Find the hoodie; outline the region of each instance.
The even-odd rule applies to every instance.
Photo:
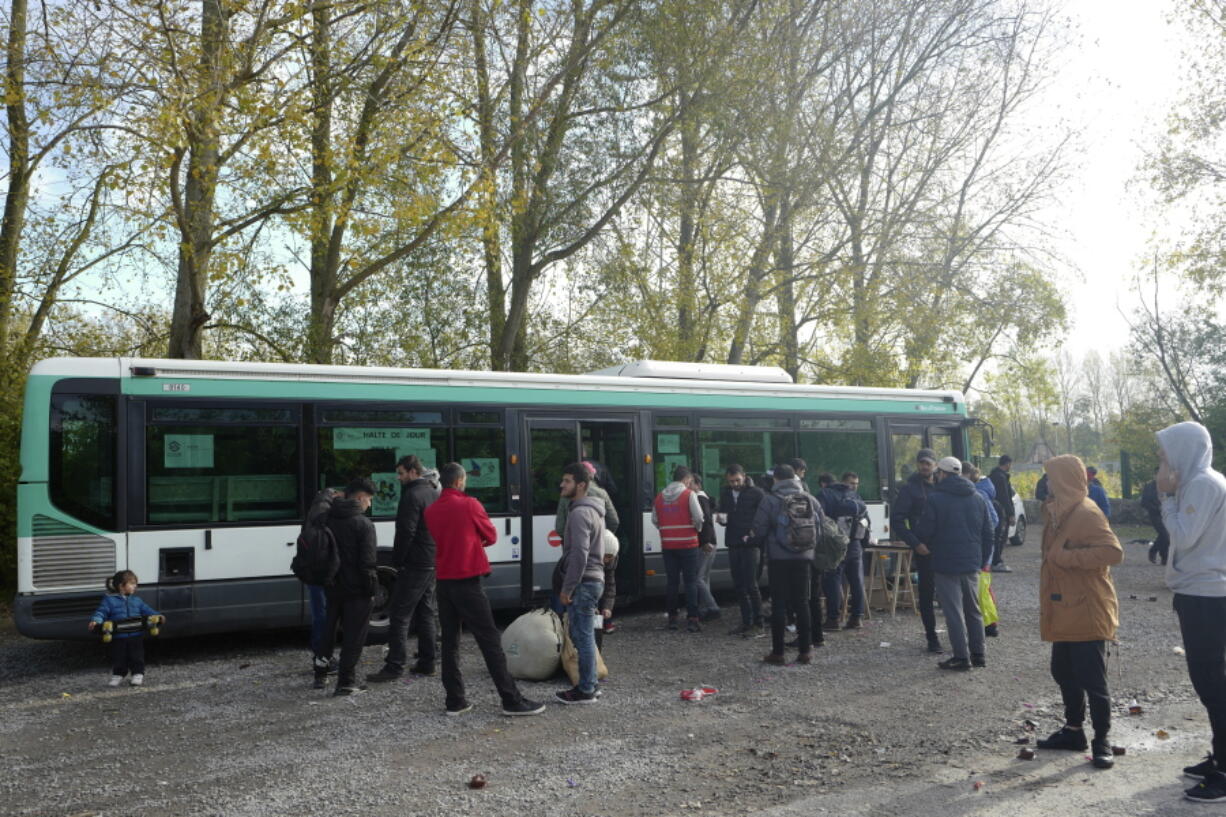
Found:
[[[604,581],[603,547],[605,506],[601,499],[590,495],[571,502],[563,539],[563,559],[565,567],[561,591],[571,596],[583,580]]]
[[[960,475],[948,474],[940,481],[929,495],[923,513],[915,530],[915,536],[931,550],[933,571],[944,574],[958,574],[977,573],[991,562],[995,539],[994,531],[987,508],[987,501],[971,482]]]
[[[1165,576],[1168,587],[1176,593],[1195,596],[1226,597],[1226,477],[1211,467],[1212,447],[1209,432],[1200,423],[1183,422],[1159,431],[1156,436],[1170,467],[1179,476],[1176,495],[1165,497],[1162,502],[1162,517],[1170,536],[1171,548]]]
[[[688,518],[696,533],[701,532],[704,524],[704,515],[698,497],[697,492],[687,488],[684,483],[677,481],[668,484],[653,502],[652,513],[652,522],[657,528],[661,528],[660,513],[662,505],[675,505],[685,492],[689,490],[688,509]],[[666,549],[676,548],[678,545],[671,545],[666,541],[662,541],[662,546]],[[692,543],[681,547],[694,547],[697,542],[697,535]],[[662,528],[661,533],[663,539],[665,535]]]
[[[441,492],[437,471],[430,469],[414,480],[402,487],[397,511],[394,534],[393,566],[399,570],[412,570],[431,571],[435,569],[436,545],[424,521],[424,510],[437,499]]]
[[[814,558],[814,549],[798,552],[788,547],[782,541],[787,535],[787,531],[780,526],[780,516],[785,518],[783,510],[783,498],[792,495],[805,493],[800,479],[776,480],[773,484],[772,491],[761,500],[755,513],[750,540],[752,544],[765,547],[766,558],[770,561],[805,561],[812,562]],[[807,494],[816,513],[821,513],[821,507],[816,498]]]
[[[994,530],[999,527],[1000,521],[1000,517],[996,510],[995,503],[996,493],[995,486],[990,478],[984,477],[973,484],[975,488],[986,500],[990,519]]]
[[[341,496],[334,499],[328,512],[327,524],[336,539],[340,565],[335,584],[336,591],[344,598],[368,598],[373,596],[377,588],[377,576],[376,534],[373,524],[360,507],[357,500]]]

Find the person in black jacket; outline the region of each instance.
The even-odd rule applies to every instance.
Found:
[[[1140,503],[1142,507],[1147,513],[1151,525],[1155,530],[1157,538],[1152,542],[1148,552],[1148,557],[1151,563],[1166,565],[1168,560],[1170,537],[1162,518],[1161,501],[1157,487],[1156,479],[1148,482],[1143,488]]]
[[[1015,490],[1012,488],[1010,475],[1012,459],[1008,454],[1000,456],[997,466],[988,475],[995,489],[998,514],[1003,511],[996,535],[991,568],[992,572],[1008,573],[1013,571],[1003,561],[1003,550],[1009,534],[1016,520],[1014,505]]]
[[[376,585],[376,533],[371,520],[365,515],[376,491],[369,478],[358,478],[349,483],[343,496],[334,500],[328,513],[327,525],[336,541],[340,564],[335,580],[327,589],[327,618],[321,654],[330,655],[333,649],[338,622],[343,629],[335,696],[351,695],[366,690],[356,682],[356,668],[366,638]],[[316,668],[316,687],[322,688],[323,675]]]
[[[377,683],[395,680],[403,674],[408,654],[408,637],[411,624],[415,620],[417,625],[418,645],[417,662],[408,669],[411,674],[429,676],[435,673],[436,651],[435,565],[436,546],[424,522],[423,511],[437,499],[441,491],[437,471],[425,467],[416,455],[401,457],[396,468],[397,477],[402,485],[395,526],[393,566],[398,571],[389,604],[389,647],[384,666],[378,673],[367,676],[367,681]]]
[[[741,624],[728,633],[745,637],[763,632],[762,603],[758,580],[761,549],[749,542],[753,518],[764,495],[763,491],[754,485],[740,464],[731,464],[725,470],[725,485],[721,491],[717,520],[725,529],[725,544],[727,548],[732,576],[741,611]]]
[[[897,490],[890,517],[890,525],[894,538],[902,541],[913,550],[913,566],[919,576],[919,610],[924,628],[929,652],[940,653],[942,649],[936,631],[934,604],[935,586],[930,552],[914,532],[926,506],[929,493],[933,490],[933,474],[936,463],[935,452],[927,447],[918,451],[916,457],[916,470]]]
[[[848,583],[851,599],[846,629],[860,629],[866,606],[863,578],[863,551],[869,532],[866,505],[858,493],[859,475],[851,471],[843,473],[841,481],[824,488],[817,497],[826,515],[848,531],[849,541],[845,558],[838,568],[827,572],[823,578],[823,591],[827,601],[824,629],[832,632],[841,629],[840,619],[843,602],[842,586],[845,577]]]

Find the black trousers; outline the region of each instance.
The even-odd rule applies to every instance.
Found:
[[[436,663],[435,570],[402,569],[397,575],[390,601],[389,649],[385,662],[388,668],[403,673],[408,655],[408,637],[411,624],[416,620],[417,628],[418,664],[423,669],[433,669]]]
[[[493,619],[489,602],[478,577],[459,580],[439,580],[436,585],[442,636],[442,682],[445,690],[447,708],[455,708],[466,703],[465,688],[459,660],[459,644],[461,625],[467,625],[476,640],[504,706],[514,705],[522,699],[518,686],[508,671],[505,656],[501,647],[501,635]]]
[[[134,675],[144,673],[145,669],[144,638],[142,634],[124,638],[115,637],[111,643],[112,671],[114,675],[123,676],[130,672]]]
[[[374,598],[345,596],[335,589],[329,589],[326,594],[327,600],[327,616],[319,654],[330,657],[333,653],[338,623],[342,631],[342,642],[337,675],[337,688],[354,686],[356,681],[356,669],[366,639]]]
[[[1107,684],[1106,641],[1099,640],[1082,642],[1056,642],[1052,644],[1051,675],[1060,687],[1065,709],[1066,724],[1079,728],[1084,723],[1088,698],[1090,715],[1096,739],[1105,739],[1110,729],[1111,702]]]
[[[822,603],[825,572],[810,565],[809,586],[809,599],[811,640],[814,645],[824,644],[824,632],[821,626],[824,620]],[[827,610],[825,618],[837,618],[839,614],[831,597],[827,596],[826,601]]]
[[[1209,597],[1174,594],[1173,606],[1178,616],[1183,639],[1190,680],[1208,714],[1212,735],[1212,753],[1219,770],[1226,771],[1226,626],[1226,597]]]
[[[932,564],[932,554],[925,556],[913,552],[912,559],[912,566],[918,574],[919,581],[918,596],[919,611],[926,635],[930,639],[936,638],[936,622],[934,606],[935,590],[935,574]]]
[[[810,608],[810,583],[811,563],[803,560],[771,560],[769,564],[769,586],[771,598],[771,619],[772,653],[783,656],[787,614],[789,610],[795,613],[798,638],[798,648],[802,654],[812,648],[812,624]]]
[[[1151,515],[1150,519],[1151,525],[1155,529],[1156,537],[1149,551],[1149,556],[1152,560],[1155,556],[1159,557],[1162,564],[1164,565],[1168,562],[1170,540],[1168,532],[1160,514],[1158,515]]]

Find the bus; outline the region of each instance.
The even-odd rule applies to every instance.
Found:
[[[910,472],[919,448],[966,458],[971,420],[958,392],[799,385],[779,368],[643,361],[583,375],[568,375],[118,358],[54,358],[34,365],[25,391],[18,498],[18,574],[14,613],[19,632],[34,638],[87,638],[86,620],[113,572],[129,568],[139,576],[144,597],[173,623],[168,636],[305,625],[310,615],[306,594],[289,567],[305,510],[318,490],[369,475],[379,490],[370,510],[380,543],[380,583],[371,625],[376,636],[387,631],[386,601],[395,573],[388,567],[399,488],[393,469],[401,455],[416,454],[428,467],[456,460],[468,471],[467,492],[481,501],[498,530],[485,589],[496,608],[529,607],[547,595],[561,539],[553,528],[562,468],[582,457],[600,462],[621,520],[618,600],[628,602],[665,590],[659,535],[650,518],[652,500],[679,464],[698,472],[716,501],[726,466],[739,462],[753,478],[792,456],[807,460],[810,491],[821,472],[857,471],[876,539],[889,539],[888,498]],[[731,586],[722,541],[711,579],[716,586]]]

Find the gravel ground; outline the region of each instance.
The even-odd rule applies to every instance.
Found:
[[[831,634],[813,666],[768,667],[759,662],[769,643],[726,636],[733,609],[699,635],[662,631],[659,609],[628,610],[605,643],[612,676],[598,706],[550,707],[544,717],[505,719],[472,640],[464,640],[464,667],[475,710],[460,718],[445,718],[438,678],[395,683],[346,700],[312,690],[303,633],[267,633],[150,643],[146,688],[107,689],[108,666],[99,644],[25,641],[7,624],[0,638],[0,813],[7,815],[588,815],[592,816],[890,814],[1181,814],[1197,808],[1180,800],[1179,768],[1207,751],[1207,721],[1188,683],[1169,593],[1139,544],[1126,544],[1127,560],[1115,573],[1122,609],[1121,646],[1109,663],[1118,716],[1112,738],[1128,750],[1112,771],[1094,771],[1080,753],[1018,761],[1016,739],[1045,733],[1059,725],[1059,700],[1037,632],[1037,529],[1025,545],[1006,554],[1016,572],[995,577],[1003,634],[989,642],[989,669],[963,674],[940,673],[923,647],[922,627],[910,612],[891,620],[877,613],[864,630]],[[715,685],[720,693],[698,703],[681,702],[678,692],[697,684]],[[525,683],[526,695],[544,701],[561,683]],[[378,670],[382,648],[367,648],[362,669]],[[475,772],[488,777],[488,787],[474,792],[465,786]],[[1125,714],[1134,698],[1145,714]]]

